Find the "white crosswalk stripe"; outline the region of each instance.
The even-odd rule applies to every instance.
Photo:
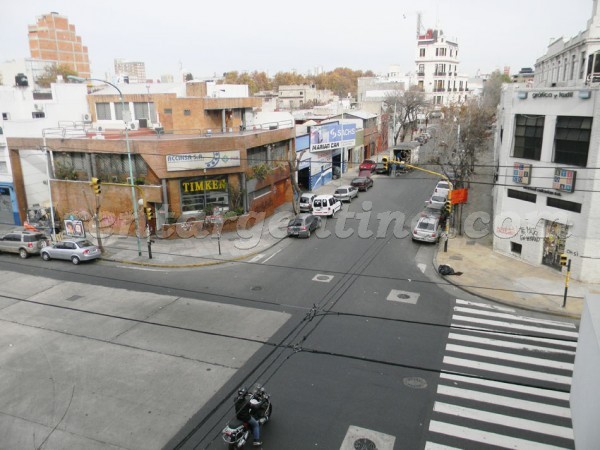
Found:
[[[425,449],[478,448],[484,446],[521,449],[550,448],[574,448],[574,444],[569,402],[569,396],[578,332],[576,325],[568,321],[540,319],[520,315],[512,308],[462,300],[457,300],[446,347]]]

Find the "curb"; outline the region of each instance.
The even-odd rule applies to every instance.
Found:
[[[439,274],[438,269],[437,257],[439,250],[439,246],[433,257],[434,269],[439,278],[444,279],[447,283],[464,291],[472,295],[477,296],[495,303],[506,306],[516,307],[523,310],[535,312],[539,312],[559,317],[563,317],[580,320],[581,316],[573,313],[551,310],[544,308],[535,308],[524,306],[517,302],[513,302],[506,300],[488,296],[471,290],[458,283],[452,281],[446,277]]]
[[[148,262],[128,260],[106,257],[99,258],[104,261],[109,261],[124,264],[128,264],[137,266],[148,267],[173,268],[184,268],[205,267],[239,261],[256,255],[277,245],[282,241],[288,237],[286,236],[267,246],[260,250],[247,254],[225,260],[217,260],[199,263],[181,264],[154,263]]]

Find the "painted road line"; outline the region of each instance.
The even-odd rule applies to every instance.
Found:
[[[282,251],[282,249],[280,249],[278,250],[262,262],[262,264],[263,264],[267,263],[270,259],[277,255],[278,253]]]
[[[496,374],[500,373],[508,375],[549,382],[563,384],[570,387],[571,383],[571,377],[522,369],[499,365],[479,362],[445,356],[443,360],[444,363],[463,367],[492,372]]]
[[[257,262],[265,256],[264,254],[258,254],[249,260],[250,263],[254,263]]]
[[[444,445],[431,442],[426,442],[424,449],[425,450],[460,450],[460,449],[456,447],[452,447]]]
[[[561,330],[549,329],[526,325],[507,322],[490,320],[457,315],[453,315],[453,320],[471,323],[483,324],[493,326],[503,327],[504,328],[515,329],[539,333],[563,336],[578,339],[578,332],[573,332]]]
[[[462,325],[452,323],[451,326],[459,330],[473,332],[483,333],[504,338],[508,338],[553,344],[568,347],[577,347],[577,341],[562,340],[540,337],[526,336],[511,334],[507,334],[507,332],[503,332],[493,328],[486,327],[466,328]]]
[[[457,304],[466,305],[476,306],[482,308],[490,309],[495,310],[515,313],[517,311],[514,309],[501,306],[480,303],[469,301],[459,299],[455,299]]]
[[[570,401],[570,393],[566,392],[561,392],[549,389],[545,389],[491,380],[452,374],[441,373],[439,378],[443,379],[462,382],[505,390],[555,399],[566,401]]]
[[[471,429],[466,427],[434,421],[430,421],[429,431],[446,435],[454,436],[459,438],[481,443],[490,446],[494,445],[502,448],[517,449],[539,449],[543,450],[554,449],[558,449],[561,447],[552,446],[545,444],[518,438],[480,430]]]
[[[511,314],[494,312],[463,307],[454,307],[454,311],[458,312],[469,313],[475,315],[501,318],[524,322],[529,322],[541,325],[548,325],[557,327],[561,327],[573,329],[577,327],[572,323],[557,321],[540,319]]]
[[[574,364],[564,362],[528,356],[524,356],[511,353],[502,352],[471,347],[453,344],[447,344],[446,351],[448,351],[470,355],[477,355],[496,359],[545,367],[549,367],[564,370],[573,371]]]
[[[539,413],[566,418],[571,418],[570,408],[532,401],[509,397],[483,392],[443,385],[438,385],[437,393],[439,394],[496,405],[509,407],[521,410]]]
[[[495,339],[451,332],[448,337],[451,340],[474,343],[491,346],[507,348],[530,351],[531,352],[540,352],[550,354],[560,354],[575,355],[575,351],[565,350],[548,347],[532,345],[515,342],[499,339]]]
[[[435,402],[433,411],[462,418],[475,420],[509,427],[567,439],[574,439],[573,432],[571,428],[545,423],[527,419],[509,416],[491,412],[464,407],[447,403]]]

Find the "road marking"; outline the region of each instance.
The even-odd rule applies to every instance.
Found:
[[[167,272],[167,270],[163,269],[156,269],[152,268],[140,267],[132,265],[128,265],[128,266],[121,265],[116,267],[123,268],[137,270],[145,271],[160,272]]]
[[[545,367],[550,367],[558,369],[573,371],[573,364],[559,361],[550,360],[528,356],[524,356],[508,353],[465,346],[453,344],[447,344],[446,349],[447,351],[472,355],[477,355],[502,360],[516,362]]]
[[[334,276],[322,274],[316,274],[312,279],[312,281],[323,282],[327,283],[333,280]]]
[[[425,273],[426,267],[427,267],[426,264],[422,263],[418,263],[420,264],[417,264],[417,267],[422,271],[420,272]]]
[[[496,405],[509,407],[522,410],[567,418],[571,417],[570,408],[542,403],[511,397],[507,397],[489,393],[459,388],[443,385],[438,385],[437,393],[440,394]]]
[[[426,444],[424,450],[460,450],[460,449],[456,447],[452,447],[444,445],[431,442],[426,442]]]
[[[451,332],[448,337],[451,340],[463,341],[499,347],[540,352],[547,353],[558,353],[562,354],[575,355],[575,351],[565,350],[533,345],[530,345],[516,342],[512,342],[504,340],[481,337],[455,333]]]
[[[270,259],[277,255],[281,250],[282,252],[282,249],[280,249],[278,250],[262,262],[263,264],[267,263]]]
[[[482,443],[488,446],[494,445],[499,447],[513,449],[556,449],[561,448],[545,444],[504,435],[469,428],[451,424],[448,424],[436,421],[430,421],[430,431],[438,433],[457,437],[471,441]]]
[[[253,258],[248,261],[251,263],[253,263],[258,261],[264,257],[266,255],[262,254],[259,254],[253,257]]]
[[[403,303],[416,304],[420,295],[420,294],[416,292],[404,291],[392,289],[388,295],[386,299],[389,301],[399,302]]]
[[[496,413],[474,409],[446,403],[435,402],[433,411],[458,417],[507,426],[523,430],[527,430],[542,434],[554,436],[567,439],[574,439],[573,433],[572,429],[556,425],[539,422],[532,420],[504,415]]]
[[[577,341],[571,341],[547,338],[539,337],[516,335],[508,335],[496,329],[487,327],[478,327],[474,328],[468,328],[463,331],[483,333],[496,336],[505,338],[510,337],[514,339],[532,341],[558,345],[566,347],[577,347]],[[463,329],[466,326],[455,324],[454,323],[450,326],[459,330]]]
[[[560,330],[549,329],[538,327],[519,324],[515,324],[508,322],[483,319],[457,315],[456,314],[451,318],[454,320],[473,323],[477,323],[506,328],[509,328],[537,332],[543,334],[551,334],[572,337],[577,339],[579,333]]]
[[[459,375],[451,374],[441,373],[439,378],[450,380],[457,381],[484,386],[528,394],[544,397],[567,401],[570,401],[570,393],[550,390],[528,386],[519,385],[503,382],[472,377],[468,377]]]
[[[393,450],[396,437],[392,435],[384,434],[384,433],[368,429],[350,425],[340,447],[340,450],[354,450],[357,448],[373,448],[379,450]],[[358,441],[362,441],[362,445],[357,446]]]
[[[478,307],[490,309],[503,311],[508,312],[516,312],[516,310],[502,306],[492,305],[481,303],[469,301],[459,299],[455,299],[457,304],[468,305],[476,306]]]
[[[540,372],[525,369],[515,368],[507,366],[481,362],[445,356],[442,361],[447,364],[481,370],[496,373],[500,373],[533,379],[563,384],[570,386],[571,381],[571,377]]]
[[[478,310],[477,309],[461,307],[454,307],[454,311],[459,312],[463,312],[470,313],[476,315],[480,315],[501,318],[516,320],[524,322],[531,322],[542,325],[547,325],[575,329],[576,327],[573,323],[541,319],[510,314]]]

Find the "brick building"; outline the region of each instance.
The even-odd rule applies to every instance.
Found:
[[[28,30],[29,42],[31,57],[37,59],[53,61],[58,65],[66,65],[78,73],[80,77],[89,78],[91,73],[88,55],[88,48],[82,44],[81,37],[76,35],[75,26],[69,23],[67,18],[55,12],[38,16],[36,25],[29,25]]]

